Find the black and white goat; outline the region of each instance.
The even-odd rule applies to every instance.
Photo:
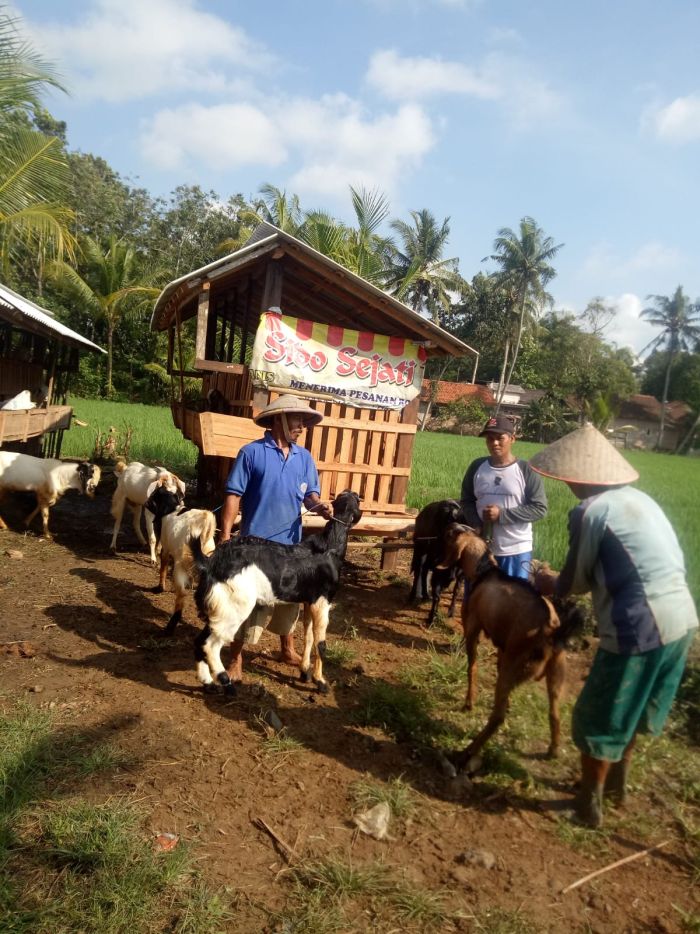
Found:
[[[9,491],[30,491],[36,493],[37,507],[24,519],[27,527],[37,514],[41,511],[44,535],[48,540],[52,537],[48,527],[49,510],[68,489],[75,489],[92,498],[99,482],[101,473],[99,466],[86,462],[75,463],[53,459],[42,459],[22,453],[0,451],[0,496]],[[0,517],[0,530],[7,527]]]
[[[173,492],[157,481],[149,487],[150,493],[144,507],[153,517],[153,527],[156,539],[156,546],[160,545],[160,562],[159,583],[153,590],[154,594],[164,592],[168,568],[172,561],[173,569],[172,577],[175,596],[175,607],[163,635],[168,636],[172,635],[181,619],[186,592],[192,586],[192,574],[194,563],[189,544],[190,539],[197,539],[204,554],[209,556],[215,549],[216,517],[208,510],[192,509],[183,505],[181,495]]]
[[[326,646],[325,641],[331,603],[339,585],[340,572],[345,556],[350,529],[362,516],[358,494],[345,490],[333,500],[333,515],[322,532],[292,546],[251,537],[219,546],[210,558],[205,557],[197,540],[191,540],[190,546],[200,573],[195,599],[201,616],[207,623],[194,644],[198,678],[206,689],[214,684],[212,674],[228,694],[236,691],[221,661],[221,649],[232,642],[256,605],[273,606],[279,603],[304,603],[305,642],[300,671],[302,681],[309,681],[312,645],[316,651],[312,678],[320,692],[327,692],[328,686],[323,676],[322,664]]]
[[[186,491],[184,482],[172,472],[163,467],[149,467],[137,461],[127,465],[121,460],[115,467],[115,474],[117,478],[117,485],[112,498],[111,512],[115,522],[110,547],[112,551],[116,551],[116,545],[125,506],[129,505],[133,514],[133,526],[137,539],[142,546],[146,544],[140,525],[143,507],[151,493],[153,484],[157,482],[172,492],[180,495],[182,503]],[[148,510],[145,514],[145,519],[151,563],[156,564],[156,540],[153,528],[153,518]]]
[[[438,567],[443,560],[445,548],[445,533],[451,524],[465,521],[460,504],[454,500],[444,500],[431,503],[424,507],[416,517],[413,536],[413,554],[411,568],[413,576],[413,583],[409,599],[412,604],[428,598],[428,576],[430,572],[430,592],[432,603],[427,622],[428,627],[433,625],[442,592],[455,582],[449,613],[450,618],[454,615],[458,593],[463,577],[461,570],[452,567],[444,568]]]

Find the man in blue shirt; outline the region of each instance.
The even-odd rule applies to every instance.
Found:
[[[263,437],[242,447],[232,466],[225,488],[226,495],[222,512],[220,543],[228,541],[239,512],[242,511],[241,536],[251,535],[290,545],[300,543],[302,536],[301,509],[302,505],[328,519],[333,515],[330,505],[321,501],[318,473],[311,454],[297,443],[305,428],[319,423],[323,416],[297,396],[287,394],[281,396],[265,408],[253,420],[266,430]],[[293,632],[298,615],[298,605],[278,604],[275,608],[259,607],[252,612],[240,639],[233,642],[233,657],[228,673],[232,680],[242,680],[242,650],[245,641],[256,644],[264,628],[280,636],[282,661],[297,666],[301,660],[295,649]]]

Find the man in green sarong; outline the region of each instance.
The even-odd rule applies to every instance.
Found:
[[[624,803],[627,772],[638,732],[660,734],[678,688],[698,619],[692,596],[687,586],[683,556],[673,529],[659,506],[648,496],[628,485],[639,476],[617,450],[590,424],[549,445],[530,460],[531,467],[543,475],[564,481],[581,501],[569,514],[569,550],[562,573],[539,572],[535,584],[542,593],[562,595],[591,592],[601,640],[587,680],[573,710],[572,736],[581,753],[581,784],[575,807],[578,820],[593,828],[601,825],[603,795],[615,806]]]

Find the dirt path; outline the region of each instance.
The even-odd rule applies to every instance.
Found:
[[[264,909],[282,909],[289,889],[285,865],[269,837],[252,823],[261,816],[300,854],[337,854],[357,864],[379,860],[404,871],[416,886],[447,892],[464,914],[480,917],[481,928],[467,917],[455,925],[464,930],[530,930],[526,927],[483,927],[494,908],[536,930],[617,931],[681,931],[681,913],[700,910],[680,841],[657,856],[635,862],[563,897],[560,890],[582,875],[649,844],[631,829],[607,836],[601,844],[563,838],[556,814],[526,780],[466,789],[444,777],[411,743],[398,743],[377,728],[357,727],[355,711],[365,692],[381,683],[395,683],[398,670],[425,657],[428,641],[419,624],[426,614],[407,609],[408,580],[405,563],[399,576],[379,573],[375,552],[353,551],[328,638],[350,646],[354,658],[327,668],[334,688],[324,697],[297,682],[294,671],[276,662],[272,638],[247,665],[245,686],[235,700],[204,696],[196,686],[191,650],[196,620],[191,602],[177,639],[162,641],[154,637],[169,616],[173,596],[149,593],[157,578],[145,554],[136,550],[131,530],[122,533],[122,554],[109,555],[108,495],[104,491],[93,504],[67,497],[52,513],[55,543],[10,531],[0,534],[0,641],[29,640],[39,649],[34,659],[0,655],[0,692],[5,706],[19,699],[54,709],[61,723],[106,734],[131,758],[129,764],[90,788],[89,794],[129,793],[142,801],[150,814],[148,830],[177,832],[192,841],[206,879],[238,894],[239,931],[271,930]],[[356,835],[351,820],[351,785],[366,776],[384,782],[400,775],[420,794],[417,814],[387,843]],[[521,747],[522,764],[551,797],[567,798],[567,780],[575,774],[573,752],[554,767],[540,760],[547,736],[539,735]],[[300,749],[266,751],[257,715],[273,708]],[[485,849],[497,857],[494,869],[459,863],[465,849]],[[630,811],[666,821],[655,802],[637,794]],[[17,499],[2,511],[15,530],[25,505]],[[429,640],[437,652],[447,649],[450,635],[443,628]],[[579,659],[572,676],[574,693],[585,660]],[[23,559],[7,557],[10,549],[21,550]]]

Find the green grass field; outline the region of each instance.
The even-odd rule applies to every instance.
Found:
[[[197,448],[175,429],[169,408],[93,400],[74,399],[71,403],[77,418],[89,424],[85,428],[74,426],[64,436],[62,455],[72,457],[90,457],[94,448],[96,430],[106,433],[112,425],[122,435],[128,426],[134,430],[128,459],[164,464],[191,478],[196,472]],[[646,452],[624,453],[640,474],[639,487],[650,495],[662,506],[676,530],[685,554],[690,584],[696,601],[700,606],[700,557],[697,546],[700,539],[700,524],[697,501],[700,490],[700,460]],[[462,478],[469,462],[487,451],[482,438],[419,432],[416,437],[412,474],[408,495],[408,505],[419,508],[438,499],[459,497]],[[550,509],[547,517],[535,525],[535,551],[537,557],[548,560],[555,567],[561,567],[567,548],[567,513],[577,501],[563,483],[545,480]],[[527,460],[542,446],[519,441],[515,448],[517,455]]]

